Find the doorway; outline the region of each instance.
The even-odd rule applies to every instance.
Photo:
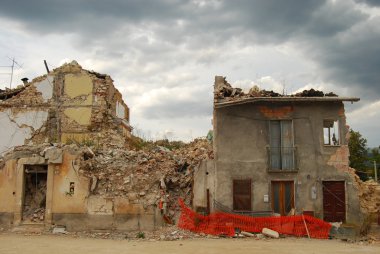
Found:
[[[43,223],[45,219],[46,202],[47,184],[47,177],[48,165],[24,165],[24,191],[22,211],[22,219],[23,223]]]
[[[272,192],[272,208],[274,212],[282,215],[283,216],[288,215],[291,210],[294,206],[294,182],[292,181],[273,181],[271,182]]]
[[[345,181],[322,181],[323,193],[323,208],[324,220],[330,222],[345,222],[346,218],[346,213],[345,190]]]

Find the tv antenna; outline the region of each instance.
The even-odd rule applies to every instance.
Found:
[[[6,68],[10,68],[11,70],[11,72],[9,73],[2,73],[0,74],[10,75],[9,89],[10,88],[11,90],[12,86],[13,76],[15,67],[17,67],[22,68],[22,64],[20,64],[16,61],[14,57],[12,58],[11,58],[7,56],[8,59],[12,61],[12,64],[7,66],[0,66],[1,67]]]

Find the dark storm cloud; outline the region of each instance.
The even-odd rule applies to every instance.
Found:
[[[233,44],[245,47],[259,44],[268,45],[277,45],[287,42],[291,43],[319,66],[321,75],[327,80],[340,86],[361,87],[368,92],[366,96],[374,98],[380,93],[380,78],[378,71],[380,64],[380,44],[379,19],[370,17],[355,6],[355,2],[347,0],[335,1],[309,0],[298,0],[280,1],[276,0],[204,1],[144,0],[136,1],[117,0],[111,1],[93,1],[77,0],[55,1],[49,0],[25,1],[3,0],[1,4],[0,15],[20,22],[32,33],[73,33],[77,38],[75,46],[87,52],[93,51],[96,56],[104,59],[118,57],[121,64],[126,67],[126,72],[138,80],[138,76],[158,75],[175,67],[189,63],[204,65],[210,65],[226,52],[222,51],[223,46]],[[163,116],[166,109],[180,115],[186,114],[182,108],[192,108],[195,115],[206,110],[206,106],[194,106],[192,102],[181,104],[181,101],[165,100],[158,102],[145,112],[154,116]],[[356,0],[369,6],[380,6],[379,1],[369,0]],[[202,96],[197,99],[208,100],[207,96]],[[160,67],[146,69],[147,65]],[[209,56],[202,52],[211,51]]]
[[[368,5],[376,6],[380,6],[380,0],[354,0],[359,3],[364,3]]]

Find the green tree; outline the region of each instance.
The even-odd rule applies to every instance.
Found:
[[[362,136],[359,132],[355,132],[354,130],[350,129],[350,137],[348,147],[349,145],[349,150],[350,154],[349,159],[350,163],[350,167],[354,168],[358,170],[365,170],[366,166],[367,156],[367,140],[364,138]]]

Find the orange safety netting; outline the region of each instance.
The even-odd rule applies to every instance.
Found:
[[[178,224],[178,227],[195,232],[216,235],[220,235],[235,236],[235,229],[248,232],[257,233],[261,233],[263,228],[268,228],[276,231],[281,234],[300,236],[307,236],[306,225],[309,232],[310,237],[324,239],[328,238],[329,232],[331,228],[331,224],[312,216],[304,215],[270,217],[252,217],[240,215],[218,212],[212,213],[206,216],[198,214],[186,206],[182,200],[178,200],[181,208],[181,213]]]

